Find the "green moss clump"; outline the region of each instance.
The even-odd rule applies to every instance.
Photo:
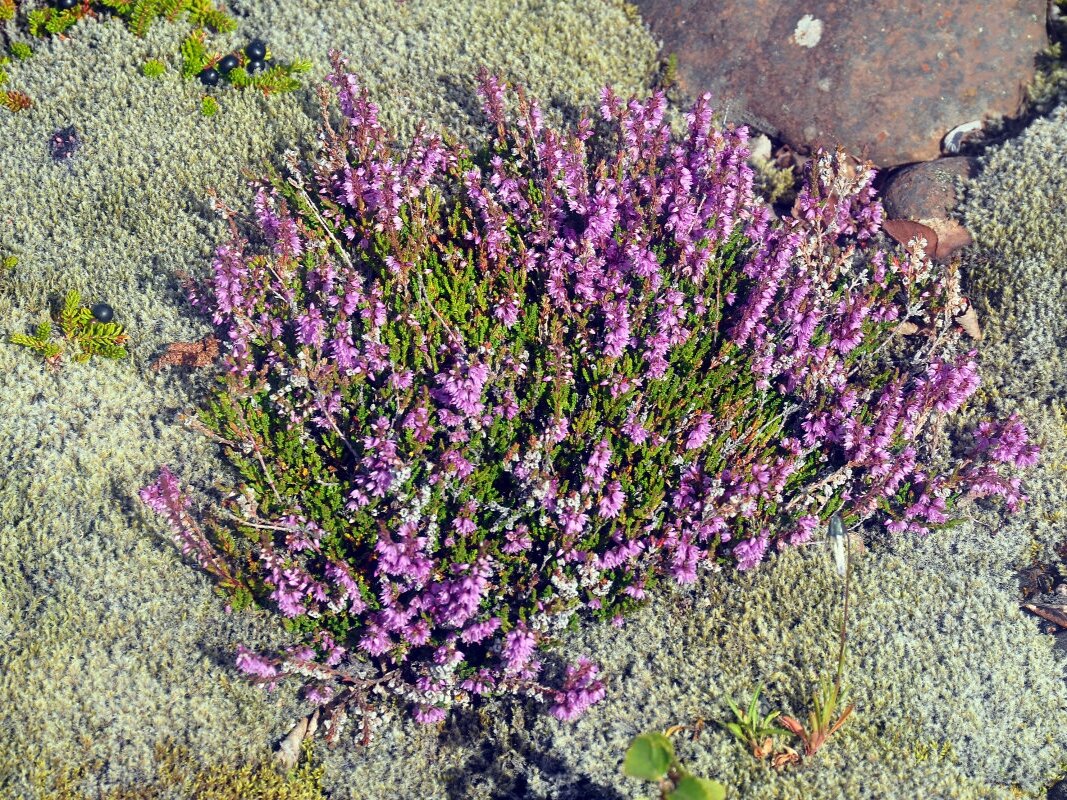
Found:
[[[29,58],[33,55],[33,50],[31,46],[24,42],[12,42],[10,49],[11,55],[17,60],[25,60]]]
[[[159,78],[166,72],[166,66],[160,59],[149,59],[142,65],[142,73],[145,77],[152,78]]]
[[[193,757],[188,748],[169,741],[155,748],[156,778],[143,783],[112,788],[101,792],[87,791],[83,788],[86,779],[101,769],[100,763],[84,764],[75,769],[64,768],[61,778],[43,771],[39,776],[36,790],[40,800],[156,800],[173,797],[183,800],[325,800],[322,787],[323,768],[315,765],[309,743],[305,743],[302,763],[287,774],[281,774],[270,762],[233,763],[227,762],[205,763]]]

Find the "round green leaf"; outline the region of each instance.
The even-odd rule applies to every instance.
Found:
[[[650,733],[635,737],[626,754],[623,767],[624,773],[629,776],[646,780],[657,781],[665,776],[674,758],[673,745],[667,737],[657,733]]]
[[[690,776],[685,776],[678,781],[674,790],[667,795],[668,800],[725,800],[726,790],[722,784],[716,781]]]

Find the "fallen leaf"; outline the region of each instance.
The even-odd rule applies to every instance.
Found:
[[[170,343],[163,354],[152,363],[151,368],[157,371],[166,366],[185,366],[195,368],[201,368],[207,366],[216,360],[219,354],[219,343],[217,338],[211,334],[198,341],[194,342],[178,342]]]
[[[274,755],[275,761],[286,771],[294,769],[299,761],[302,743],[304,739],[313,736],[318,726],[318,708],[311,715],[301,718],[290,730],[279,746]]]
[[[1044,606],[1039,606],[1032,604],[1025,604],[1023,607],[1040,617],[1061,627],[1067,629],[1067,616],[1056,607]]]
[[[937,251],[938,241],[938,235],[933,229],[926,225],[910,220],[883,220],[883,229],[890,237],[902,245],[907,246],[909,242],[917,237],[922,237],[927,243],[924,249],[927,258],[933,259]]]
[[[954,318],[955,323],[961,327],[971,338],[981,342],[983,335],[979,325],[977,315],[972,305],[968,303],[965,311]]]
[[[900,323],[895,327],[894,332],[899,335],[908,336],[918,333],[921,329],[915,322],[905,321]]]
[[[800,762],[800,756],[798,752],[793,749],[785,746],[782,751],[774,755],[771,762],[773,767],[777,769],[782,769],[791,764],[796,764]]]

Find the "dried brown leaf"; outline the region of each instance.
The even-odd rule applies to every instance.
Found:
[[[151,368],[156,371],[166,366],[184,366],[194,368],[200,368],[210,365],[219,357],[219,343],[217,338],[211,334],[198,341],[194,342],[178,342],[170,343],[163,354],[152,363]]]
[[[777,722],[784,728],[794,734],[802,738],[805,738],[805,731],[802,724],[798,720],[787,715],[782,715],[778,717]]]
[[[927,243],[924,249],[927,258],[933,259],[937,251],[938,241],[938,235],[933,229],[926,225],[910,220],[883,220],[883,229],[890,237],[902,245],[907,246],[910,241],[917,237],[922,237]]]
[[[961,327],[971,338],[981,342],[983,335],[978,320],[977,315],[972,305],[968,304],[966,311],[954,318],[955,323]]]
[[[1032,604],[1026,604],[1022,607],[1040,617],[1061,627],[1067,629],[1067,616],[1062,611],[1055,607],[1049,606],[1039,606]]]

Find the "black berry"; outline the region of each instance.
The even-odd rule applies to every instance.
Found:
[[[260,60],[251,60],[246,66],[246,70],[250,73],[261,71],[264,67],[264,62]]]
[[[96,320],[102,323],[106,323],[111,321],[114,315],[112,307],[105,303],[98,303],[91,308],[91,313]]]
[[[78,0],[56,0],[55,5],[57,9],[64,10],[69,10],[75,8],[78,4]]]
[[[49,144],[50,157],[57,162],[68,160],[80,146],[81,142],[77,130],[73,125],[57,130],[52,134]]]
[[[245,47],[245,53],[252,62],[261,61],[265,58],[266,52],[266,47],[265,43],[258,39],[254,39]]]
[[[210,68],[206,68],[199,73],[199,78],[204,85],[211,86],[216,86],[220,80],[220,74],[214,69]]]
[[[234,55],[230,54],[222,58],[218,63],[217,68],[219,72],[226,74],[239,65],[238,59]]]

